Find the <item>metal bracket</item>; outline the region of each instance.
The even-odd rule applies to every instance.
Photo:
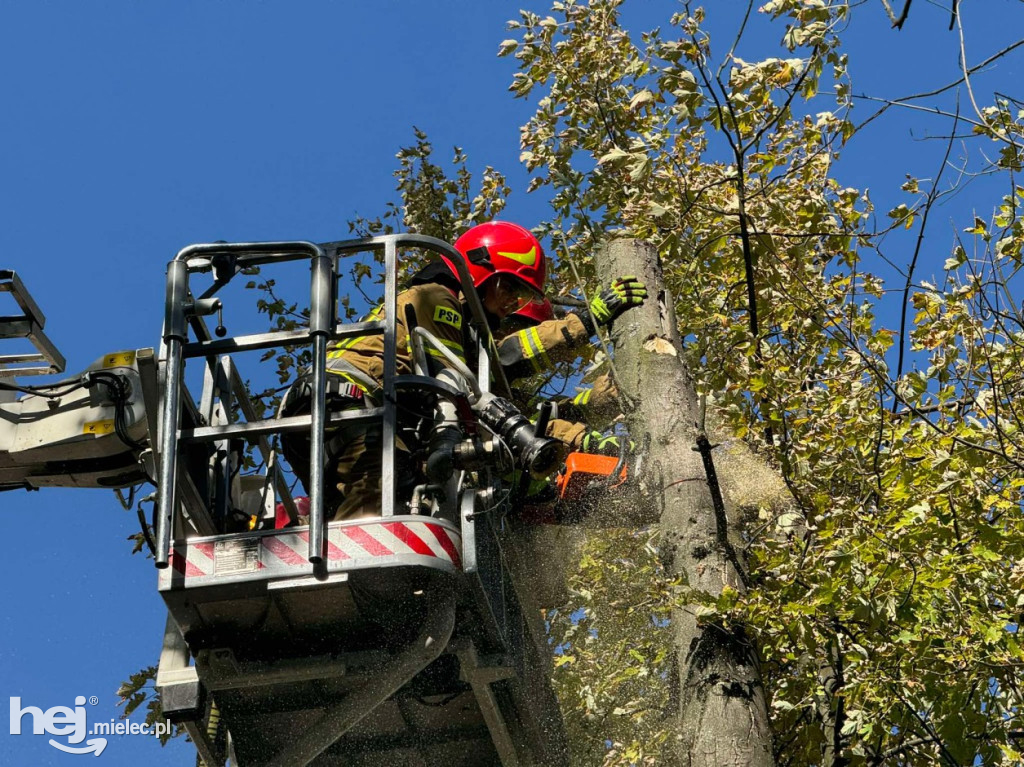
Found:
[[[0,316],[0,338],[27,338],[39,353],[33,354],[18,354],[0,355],[0,379],[22,375],[37,375],[61,373],[65,370],[66,360],[43,331],[45,317],[15,272],[11,270],[0,270],[0,291],[10,293],[22,311],[23,315],[9,316]],[[20,367],[8,367],[15,364],[25,365]],[[25,363],[42,363],[46,364],[26,365]]]
[[[328,656],[300,659],[258,663],[240,663],[229,648],[198,651],[196,666],[210,691],[264,687],[284,683],[327,679],[346,675],[350,672],[351,662],[334,660]]]
[[[209,705],[203,703],[203,686],[198,676],[196,667],[189,665],[189,651],[186,643],[172,617],[168,614],[165,628],[164,639],[155,684],[165,702],[194,700],[204,713],[193,719],[176,720],[188,733],[205,764],[218,767],[224,764],[225,758],[208,736],[206,721],[209,716]]]
[[[492,658],[479,656],[472,641],[467,640],[455,648],[460,662],[462,679],[471,685],[503,767],[517,767],[520,763],[515,746],[515,742],[506,719],[491,687],[494,682],[513,677],[515,673],[514,669],[505,665],[503,657]]]

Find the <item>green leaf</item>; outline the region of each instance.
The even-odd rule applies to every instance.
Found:
[[[627,152],[617,147],[602,156],[598,159],[598,165],[607,164],[613,164],[631,155]]]

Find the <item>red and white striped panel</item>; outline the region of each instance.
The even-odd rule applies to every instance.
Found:
[[[191,545],[176,545],[172,547],[170,562],[170,566],[175,571],[189,577],[201,576],[214,573],[214,554],[215,544],[211,542],[198,542]]]
[[[461,569],[461,537],[452,526],[433,520],[423,520],[407,517],[397,517],[389,520],[378,519],[344,523],[332,523],[328,525],[327,546],[328,571],[339,571],[391,564],[428,566],[453,571]],[[170,585],[171,581],[191,583],[234,576],[267,577],[282,575],[308,574],[311,567],[307,559],[309,534],[307,529],[239,536],[234,535],[175,542],[172,548],[169,568],[161,573],[161,585]]]

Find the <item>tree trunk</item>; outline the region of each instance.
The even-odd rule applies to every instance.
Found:
[[[612,337],[619,388],[624,396],[627,426],[642,458],[639,475],[644,503],[651,505],[663,533],[663,559],[670,573],[682,576],[689,587],[717,598],[727,586],[742,593],[746,575],[736,547],[714,471],[711,447],[702,429],[700,406],[693,382],[678,355],[681,348],[672,300],[665,287],[657,251],[648,245],[621,238],[610,240],[595,261],[601,283],[632,273],[647,284],[650,297],[644,306],[624,314],[614,324]],[[682,767],[763,767],[774,765],[771,735],[756,649],[742,627],[698,620],[692,606],[674,612],[672,626],[677,674],[674,703],[678,708],[678,733],[670,763]]]

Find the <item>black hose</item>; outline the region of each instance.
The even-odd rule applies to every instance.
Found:
[[[127,406],[129,394],[128,389],[128,384],[125,378],[112,373],[100,371],[88,374],[91,379],[103,384],[107,387],[115,408],[115,415],[114,422],[115,432],[121,441],[129,447],[138,450],[144,449],[146,445],[132,439],[128,433],[127,414]]]
[[[87,386],[85,380],[81,380],[76,382],[68,383],[43,384],[35,386],[23,386],[4,382],[0,382],[0,390],[16,391],[46,398],[54,399],[62,397],[72,392]],[[49,390],[65,386],[68,388],[58,392],[51,392]]]
[[[155,558],[156,552],[156,547],[150,532],[150,528],[146,520],[144,512],[142,508],[142,503],[141,500],[136,509],[141,531],[148,548]],[[155,503],[154,505],[154,512],[155,510]]]

